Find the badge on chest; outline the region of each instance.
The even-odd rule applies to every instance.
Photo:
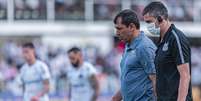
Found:
[[[130,50],[129,49],[128,54],[130,57],[131,55],[134,56],[136,55],[136,50]]]
[[[169,43],[167,41],[163,46],[162,51],[167,51],[168,49],[168,47]]]

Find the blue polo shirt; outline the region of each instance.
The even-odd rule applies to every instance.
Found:
[[[124,51],[120,65],[121,69],[121,93],[123,97],[123,101],[154,101],[154,94],[153,89],[152,82],[149,78],[149,75],[154,74],[156,73],[155,69],[154,60],[156,47],[154,43],[146,36],[145,36],[144,32],[140,32],[139,36],[137,38],[133,39],[131,43],[130,44],[126,44],[126,47]]]

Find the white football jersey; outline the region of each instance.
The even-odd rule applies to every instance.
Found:
[[[71,97],[70,101],[91,101],[92,95],[94,92],[92,88],[91,87],[89,79],[91,76],[92,75],[96,74],[96,71],[92,64],[88,63],[89,62],[84,62],[82,66],[81,67],[77,69],[73,67],[69,66],[71,67],[67,68],[67,77],[69,82],[71,86]]]
[[[31,97],[32,97],[38,94],[43,88],[43,80],[50,79],[50,73],[47,66],[44,62],[37,60],[36,61],[33,65],[26,64],[25,63],[21,69],[18,82],[21,84],[19,85],[24,85],[25,89],[24,90],[24,98],[23,96],[24,101],[30,101]],[[40,101],[49,101],[48,94],[45,94],[44,96],[40,98]]]

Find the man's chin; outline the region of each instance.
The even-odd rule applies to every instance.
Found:
[[[118,39],[122,42],[126,42],[126,40],[122,38],[118,37]]]
[[[126,42],[126,41],[122,39],[123,40],[119,40],[122,42]]]
[[[127,41],[121,38],[118,39],[122,42],[126,42]]]

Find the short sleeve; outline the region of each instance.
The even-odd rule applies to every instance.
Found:
[[[156,49],[155,47],[143,47],[140,51],[140,55],[139,59],[140,57],[140,62],[143,67],[145,72],[150,75],[151,74],[155,74],[156,73],[154,61],[155,57],[155,53]]]
[[[42,64],[41,69],[41,76],[43,80],[48,79],[50,79],[50,73],[47,65],[46,64]]]
[[[97,73],[96,69],[95,68],[92,64],[88,64],[88,70],[89,76],[94,75],[98,74]]]
[[[172,43],[173,47],[173,56],[175,56],[177,65],[180,65],[185,63],[189,63],[190,59],[190,47],[187,41],[189,40],[183,38],[177,37],[179,36],[175,34],[175,39],[173,41],[173,45]]]

